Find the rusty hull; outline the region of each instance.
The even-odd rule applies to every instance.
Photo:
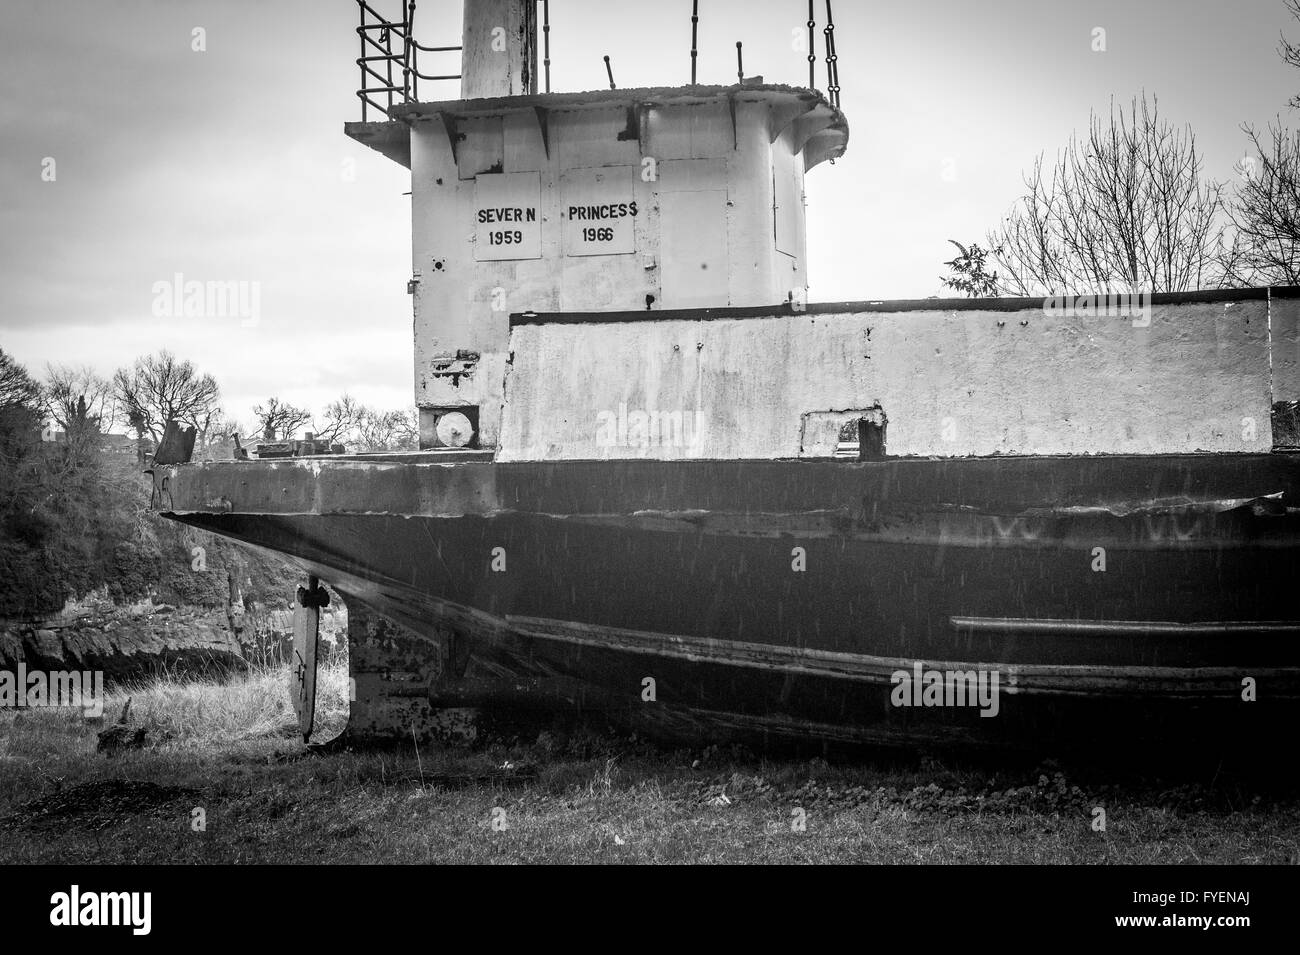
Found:
[[[955,740],[967,745],[1010,736],[1096,738],[1100,719],[1135,735],[1187,732],[1202,716],[1208,726],[1259,725],[1265,711],[1300,700],[1300,621],[1295,594],[1300,527],[1300,455],[1264,454],[821,461],[588,461],[500,464],[473,452],[190,464],[155,469],[155,503],[167,516],[286,556],[342,593],[352,611],[350,649],[356,688],[350,734],[400,735],[458,718],[468,709],[496,713],[541,710],[595,712],[641,731],[714,740],[732,731],[870,742],[899,738]],[[998,719],[983,719],[974,709],[891,707],[892,675],[921,661],[927,669],[996,671],[1002,692]],[[1242,701],[1247,677],[1256,684],[1256,703]]]

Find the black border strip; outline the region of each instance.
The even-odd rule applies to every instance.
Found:
[[[1045,298],[947,298],[857,301],[809,304],[800,312],[795,312],[790,303],[760,306],[647,310],[559,312],[524,312],[510,314],[510,325],[613,323],[680,320],[703,321],[729,319],[789,317],[798,314],[830,314],[926,311],[970,311],[989,312],[1042,311]],[[1278,298],[1300,298],[1300,286],[1158,293],[1150,296],[1152,306],[1201,303],[1267,300],[1270,296]]]

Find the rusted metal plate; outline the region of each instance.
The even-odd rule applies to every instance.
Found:
[[[320,609],[324,593],[315,577],[311,577],[306,588],[299,587],[295,606],[294,625],[293,664],[291,674],[290,694],[304,740],[309,739],[313,729],[316,697],[317,653],[319,634]],[[325,595],[324,604],[329,601]]]
[[[191,460],[197,432],[193,426],[186,427],[173,420],[168,420],[162,440],[154,456],[153,462],[156,466],[186,463]]]

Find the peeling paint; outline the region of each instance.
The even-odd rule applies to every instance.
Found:
[[[479,352],[467,350],[458,350],[453,357],[435,357],[430,359],[429,377],[448,379],[452,387],[459,387],[462,379],[472,379],[480,358]]]

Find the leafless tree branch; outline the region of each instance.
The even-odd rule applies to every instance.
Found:
[[[1113,291],[1179,291],[1223,283],[1219,265],[1226,218],[1221,184],[1201,179],[1202,161],[1191,129],[1178,130],[1159,120],[1157,100],[1135,97],[1127,111],[1112,104],[1108,119],[1093,114],[1086,138],[1073,137],[1048,170],[1041,155],[1025,178],[1026,192],[998,228],[989,234],[987,243],[999,268],[999,288],[1003,293],[1029,297]]]

